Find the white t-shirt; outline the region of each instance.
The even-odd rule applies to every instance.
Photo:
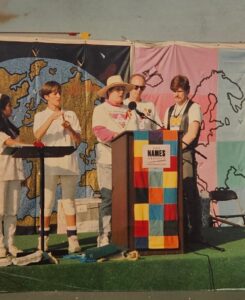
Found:
[[[114,106],[107,102],[103,102],[105,103],[99,105],[95,107],[93,114],[92,123],[93,130],[98,127],[107,129],[113,132],[120,133],[129,130],[137,130],[139,129],[135,115],[130,114],[127,105],[118,106]],[[110,141],[105,142],[95,133],[96,137],[99,142],[97,145],[96,153],[96,157],[97,163],[106,164],[111,164],[112,159],[111,154],[111,148]]]
[[[0,181],[17,180],[24,180],[23,163],[21,158],[14,158],[10,155],[4,155],[0,154]],[[8,147],[3,143],[10,138],[12,138],[5,133],[0,131],[0,152],[1,154],[6,147]]]
[[[138,110],[143,113],[148,117],[153,120],[162,127],[162,123],[158,114],[156,110],[155,106],[153,102],[139,101],[141,102],[136,102],[137,106],[137,110]],[[158,126],[153,122],[146,118],[142,118],[134,111],[131,112],[135,114],[136,114],[139,130],[153,130],[160,129],[160,127]],[[128,98],[124,100],[124,104],[127,105],[129,104],[130,100],[130,98]]]
[[[189,102],[189,100],[186,102],[181,106],[175,104],[175,106],[172,112],[170,122],[170,129],[173,130],[178,130],[180,129],[181,121],[182,117],[188,102]],[[197,121],[201,124],[202,119],[202,115],[200,105],[194,102],[189,109],[188,113],[189,123],[190,124],[195,121]],[[168,122],[168,113],[170,108],[168,108],[165,113],[164,118],[164,124],[165,128],[167,128]]]
[[[63,157],[45,158],[45,169],[46,175],[79,175],[78,159],[76,151],[71,154]],[[75,146],[74,142],[71,138],[69,134],[62,125],[64,121],[61,115],[60,117],[52,122],[45,135],[43,136],[42,141],[45,146],[57,146],[55,147],[64,146]],[[48,108],[43,111],[38,113],[34,116],[34,120],[33,131],[37,131],[43,124],[54,112]],[[81,128],[78,119],[76,115],[73,111],[64,111],[64,116],[65,120],[69,121],[73,130],[80,134],[81,132]]]

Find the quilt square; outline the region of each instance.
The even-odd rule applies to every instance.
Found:
[[[134,140],[147,140],[148,142],[149,132],[150,131],[134,131]]]
[[[171,172],[164,172],[163,175],[163,187],[166,188],[177,188],[178,178],[178,174],[177,172],[173,172],[169,171]]]
[[[135,188],[135,202],[138,203],[148,203],[148,188]]]
[[[177,189],[175,188],[165,188],[164,191],[164,204],[176,204],[177,202]]]
[[[148,221],[149,219],[149,205],[147,204],[135,204],[134,207],[134,220],[137,221]]]
[[[177,171],[177,157],[175,156],[171,156],[170,159],[170,168],[164,168],[164,171]]]
[[[163,189],[161,188],[150,188],[149,186],[149,203],[154,204],[163,204]]]
[[[163,170],[151,169],[150,168],[148,172],[149,180],[149,187],[162,187],[163,185]]]
[[[135,140],[134,143],[134,157],[142,157],[143,153],[143,147],[144,145],[148,145],[148,143],[149,145],[148,140]]]
[[[138,237],[134,239],[135,247],[137,249],[148,249],[148,238],[142,237]]]
[[[152,236],[163,236],[163,221],[157,220],[151,220],[149,223],[149,235]]]
[[[163,205],[159,205],[151,204],[149,206],[149,220],[163,220]]]
[[[162,236],[149,236],[149,249],[164,249],[164,237]]]
[[[164,221],[164,236],[174,236],[178,235],[178,222],[176,221]]]
[[[163,144],[163,135],[162,131],[158,131],[160,130],[156,131],[149,131],[149,144]]]
[[[173,221],[177,220],[177,205],[175,204],[165,204],[164,207],[164,220],[167,221]]]
[[[137,188],[147,188],[149,186],[148,179],[148,174],[147,170],[146,172],[141,171],[143,172],[134,172],[134,187]]]
[[[165,249],[178,249],[180,247],[179,242],[179,237],[177,236],[164,236],[164,245]]]
[[[170,155],[173,156],[177,156],[178,152],[178,141],[164,141],[164,144],[166,144],[170,145]]]
[[[163,139],[166,141],[174,141],[178,140],[178,131],[174,130],[164,130],[163,133]]]
[[[134,160],[134,172],[147,172],[147,168],[143,168],[143,164],[142,157],[135,157]]]
[[[147,221],[135,221],[134,224],[134,237],[148,237],[149,233],[149,222]]]

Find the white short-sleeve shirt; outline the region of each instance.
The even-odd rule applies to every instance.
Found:
[[[23,164],[22,159],[18,158],[14,158],[10,155],[6,155],[0,154],[0,181],[17,180],[24,180]],[[5,142],[5,141],[11,138],[10,136],[5,133],[1,131],[0,132],[0,152],[1,154],[6,147]]]
[[[45,158],[45,171],[46,175],[79,175],[78,156],[76,152],[72,153],[63,157]],[[75,146],[74,142],[71,138],[69,134],[62,125],[64,121],[61,115],[58,119],[54,120],[43,137],[42,140],[45,146],[57,146],[55,147],[64,146]],[[43,111],[38,113],[34,116],[34,120],[33,131],[37,131],[43,124],[54,112],[48,108]],[[78,119],[76,115],[73,111],[64,111],[64,116],[65,120],[69,122],[74,131],[80,134],[81,132],[81,128]]]
[[[136,102],[138,110],[143,113],[148,117],[153,120],[162,127],[162,123],[159,116],[155,106],[153,102],[148,101],[139,101],[141,102]],[[138,115],[136,115],[139,128],[139,130],[155,130],[161,128],[158,126],[153,122],[146,118],[142,118]],[[130,98],[128,98],[124,100],[124,104],[127,105],[130,103]]]
[[[202,119],[202,115],[200,105],[194,102],[193,103],[190,107],[188,112],[189,124],[190,124],[195,121],[198,121],[201,125]],[[182,116],[189,101],[188,101],[182,106],[184,107],[175,105],[175,107],[172,113],[171,117],[174,117],[175,113],[177,117],[175,118],[180,118],[179,122],[175,122],[174,124],[170,125],[170,129],[173,130],[179,130]],[[168,108],[165,113],[164,118],[164,127],[167,128],[168,122],[168,116],[169,108]]]

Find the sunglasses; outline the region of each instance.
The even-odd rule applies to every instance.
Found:
[[[146,86],[143,86],[135,85],[134,89],[136,90],[140,89],[140,91],[143,91],[144,90]]]

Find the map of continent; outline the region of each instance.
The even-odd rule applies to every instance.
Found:
[[[100,88],[100,83],[80,68],[70,63],[58,60],[34,58],[32,62],[28,59],[23,59],[14,60],[9,62],[7,66],[0,66],[0,92],[10,95],[13,107],[13,116],[12,121],[19,127],[21,139],[27,143],[31,144],[35,141],[32,128],[35,114],[40,111],[46,109],[46,103],[39,97],[39,90],[41,86],[45,81],[52,80],[59,82],[62,86],[62,109],[69,110],[75,111],[80,123],[82,130],[81,135],[83,140],[77,150],[79,157],[79,165],[81,174],[78,186],[77,198],[80,198],[92,196],[94,192],[98,191],[95,162],[95,147],[96,139],[92,132],[92,114],[97,96],[97,92]],[[39,215],[39,196],[40,192],[39,175],[39,159],[24,159],[24,165],[26,176],[22,193],[21,208],[18,217],[18,224],[22,226],[30,225],[34,223],[34,218]],[[57,192],[57,198],[59,198],[59,189]]]

